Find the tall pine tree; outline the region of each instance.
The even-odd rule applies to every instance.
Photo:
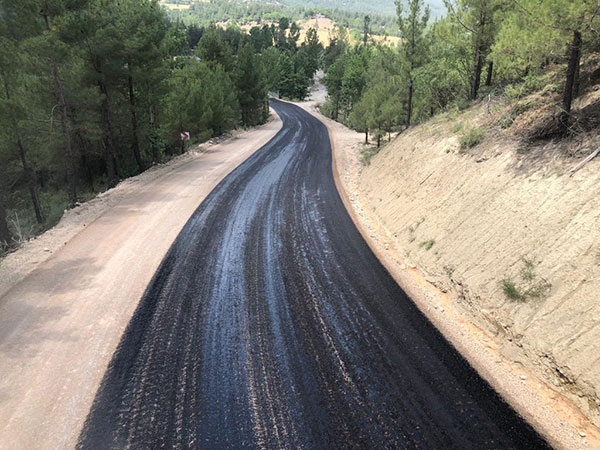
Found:
[[[427,48],[425,44],[425,33],[430,15],[430,11],[428,6],[424,6],[424,0],[406,0],[407,4],[406,10],[403,4],[403,0],[396,0],[397,15],[402,43],[401,51],[406,69],[406,73],[408,89],[406,113],[406,124],[410,127],[413,111],[413,102],[415,82],[415,71],[424,64],[426,58]]]

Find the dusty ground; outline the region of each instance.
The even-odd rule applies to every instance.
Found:
[[[140,298],[164,255],[185,223],[207,194],[234,168],[270,139],[282,126],[276,118],[257,130],[239,133],[223,143],[206,146],[202,152],[195,152],[122,183],[104,195],[70,212],[58,226],[3,260],[0,268],[0,449],[72,448],[76,440],[108,362]]]
[[[367,242],[403,288],[429,318],[491,384],[557,448],[572,449],[600,448],[600,431],[592,422],[593,416],[587,408],[564,388],[555,385],[547,378],[545,370],[514,348],[506,334],[491,331],[477,320],[485,301],[476,296],[478,302],[461,305],[466,285],[460,291],[442,282],[444,273],[456,274],[457,268],[469,261],[474,273],[503,270],[501,264],[515,264],[526,249],[518,248],[528,240],[501,221],[488,220],[486,227],[476,220],[498,192],[474,208],[478,187],[487,180],[498,189],[512,187],[500,197],[506,203],[511,197],[522,205],[527,204],[518,193],[542,178],[542,174],[530,177],[484,166],[485,156],[465,162],[467,157],[445,152],[451,143],[456,149],[456,137],[450,143],[442,141],[434,130],[428,141],[414,131],[411,149],[402,148],[402,137],[384,149],[364,171],[360,159],[363,136],[316,113],[316,106],[324,101],[325,91],[316,87],[310,100],[301,104],[327,124],[332,138],[339,190]],[[561,344],[546,330],[546,345],[566,349],[577,342],[588,342],[594,327],[580,326],[581,320],[593,325],[598,288],[593,264],[585,258],[581,268],[583,275],[578,297],[571,302],[572,289],[564,292],[555,303],[546,304],[537,326],[566,331],[570,329],[573,338]],[[597,175],[598,161],[573,177],[586,195],[575,195],[561,199],[574,210],[580,205],[580,214],[572,218],[573,226],[563,233],[562,241],[557,237],[549,243],[559,243],[558,251],[569,259],[574,251],[590,254],[597,231],[597,194]],[[544,203],[552,193],[561,193],[560,174],[547,180],[554,189],[548,192],[548,185],[528,190]],[[582,347],[572,346],[571,355],[587,362],[586,367],[594,370],[597,352],[578,354]],[[455,241],[458,236],[450,234],[451,224],[465,224],[464,235],[472,247]],[[497,247],[484,244],[496,235],[515,243],[501,253]],[[510,318],[519,307],[503,301],[498,303],[496,311]],[[417,244],[438,237],[430,252]],[[565,261],[556,271],[575,268],[573,261]],[[437,230],[427,227],[428,220],[444,222]],[[490,262],[490,249],[495,249],[502,257]],[[535,318],[532,305],[519,306]],[[581,313],[567,317],[565,311],[574,311],[573,302]],[[445,179],[456,184],[453,188],[438,185]],[[534,249],[544,247],[540,239],[530,242]],[[558,234],[568,225],[551,224]],[[448,247],[439,250],[440,233]],[[493,291],[498,294],[498,285],[488,280]],[[553,213],[549,205],[542,209],[546,215]],[[481,250],[481,256],[469,252],[470,248]],[[476,178],[469,170],[480,170],[480,176]],[[596,291],[586,291],[596,280]],[[454,271],[443,270],[451,263]],[[506,164],[506,157],[500,158],[500,165]],[[427,220],[416,226],[424,214]],[[426,191],[422,186],[432,178]],[[538,333],[538,341],[544,342],[543,335]],[[517,204],[507,210],[517,212]],[[527,316],[521,311],[521,322]],[[445,262],[439,257],[443,250]],[[576,302],[587,302],[587,307]],[[398,240],[402,232],[404,241]],[[593,216],[581,216],[587,212]]]

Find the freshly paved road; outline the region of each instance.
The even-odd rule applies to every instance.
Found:
[[[327,130],[323,124],[296,106],[273,100],[272,105],[283,120],[283,129],[267,144],[227,177],[199,207],[171,248],[147,290],[116,351],[80,437],[80,449],[120,448],[291,449],[414,449],[541,449],[547,444],[509,408],[421,314],[371,252],[345,210],[334,183]]]

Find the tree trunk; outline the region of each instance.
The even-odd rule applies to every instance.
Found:
[[[493,72],[493,62],[491,59],[488,64],[486,81],[485,82],[485,86],[491,86],[492,82]]]
[[[3,200],[0,195],[0,243],[8,244],[11,240],[11,235],[10,231],[8,227],[6,212],[4,205]]]
[[[407,105],[407,127],[410,127],[411,123],[412,110],[413,96],[413,92],[414,88],[412,79],[410,79],[409,82],[409,87]]]
[[[484,43],[485,29],[487,24],[486,9],[482,8],[480,11],[479,23],[477,28],[474,49],[474,64],[469,99],[472,100],[476,100],[479,90],[481,82],[481,76],[485,57],[484,56],[486,49],[486,44]]]
[[[85,179],[88,185],[92,191],[95,191],[94,180],[94,174],[89,162],[88,158],[84,149],[86,148],[90,148],[92,144],[88,140],[83,137],[79,131],[76,131],[76,136],[79,143],[79,153],[81,162],[81,166],[83,167],[85,175]]]
[[[339,116],[339,94],[336,94],[335,97],[333,117],[334,120],[337,121]]]
[[[568,56],[568,64],[566,76],[566,81],[563,96],[563,109],[559,118],[561,130],[563,134],[567,134],[569,130],[569,120],[573,98],[574,98],[574,89],[576,85],[576,79],[579,68],[581,52],[582,40],[581,32],[577,31],[574,31],[573,36],[573,40],[569,47]]]
[[[12,118],[13,123],[13,127],[15,134],[17,147],[25,178],[27,182],[28,188],[34,209],[37,222],[41,224],[45,221],[42,213],[41,206],[36,186],[34,172],[28,163],[26,156],[26,151],[21,136],[18,124],[14,118]],[[4,83],[5,93],[7,101],[10,101],[11,97],[10,92],[6,78],[4,78]]]
[[[141,156],[140,151],[138,135],[138,125],[136,109],[136,102],[134,88],[133,77],[130,63],[127,63],[128,71],[128,84],[130,108],[131,115],[132,129],[132,149],[139,171],[143,172],[145,169]]]
[[[149,109],[149,123],[150,127],[151,147],[152,161],[154,165],[160,162],[160,156],[159,151],[156,140],[157,136],[156,129],[156,116],[153,103],[151,101]]]
[[[381,134],[379,130],[377,133],[377,147],[379,148],[381,145]]]
[[[483,67],[483,59],[481,46],[479,43],[476,48],[475,55],[474,68],[469,98],[471,100],[475,100],[477,97],[481,81],[481,75]]]
[[[27,162],[26,157],[25,149],[17,130],[17,145],[19,150],[19,154],[23,169],[27,182],[30,195],[34,209],[36,217],[37,222],[41,224],[45,221],[42,213],[41,206],[38,193],[36,187],[34,172]]]
[[[369,144],[368,135],[369,137],[369,131],[367,128],[365,131],[365,144]]]
[[[64,87],[60,76],[58,64],[54,58],[51,58],[52,69],[54,81],[58,102],[61,119],[61,127],[65,140],[64,162],[66,175],[68,184],[68,190],[69,206],[74,207],[78,200],[77,195],[77,184],[72,147],[68,114],[64,93]],[[43,13],[46,29],[50,32],[50,21],[46,8]]]
[[[574,83],[573,92],[573,99],[577,98],[579,96],[580,90],[580,64],[579,62],[576,66],[576,70]],[[580,58],[578,59],[581,59],[581,55],[580,53]],[[581,54],[581,49],[580,52]]]
[[[114,187],[118,182],[118,176],[116,164],[116,151],[115,153],[112,125],[110,119],[110,108],[107,88],[105,84],[102,80],[98,80],[98,86],[103,98],[101,109],[103,136],[104,157],[106,165],[108,184],[109,188]]]

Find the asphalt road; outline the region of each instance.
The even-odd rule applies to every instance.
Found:
[[[333,181],[329,140],[325,126],[300,108],[274,100],[271,104],[283,120],[282,131],[219,184],[193,215],[164,259],[136,310],[108,369],[79,439],[80,449],[126,448],[283,449],[452,449],[546,449],[544,441],[504,403],[414,306],[368,248],[343,206]]]

